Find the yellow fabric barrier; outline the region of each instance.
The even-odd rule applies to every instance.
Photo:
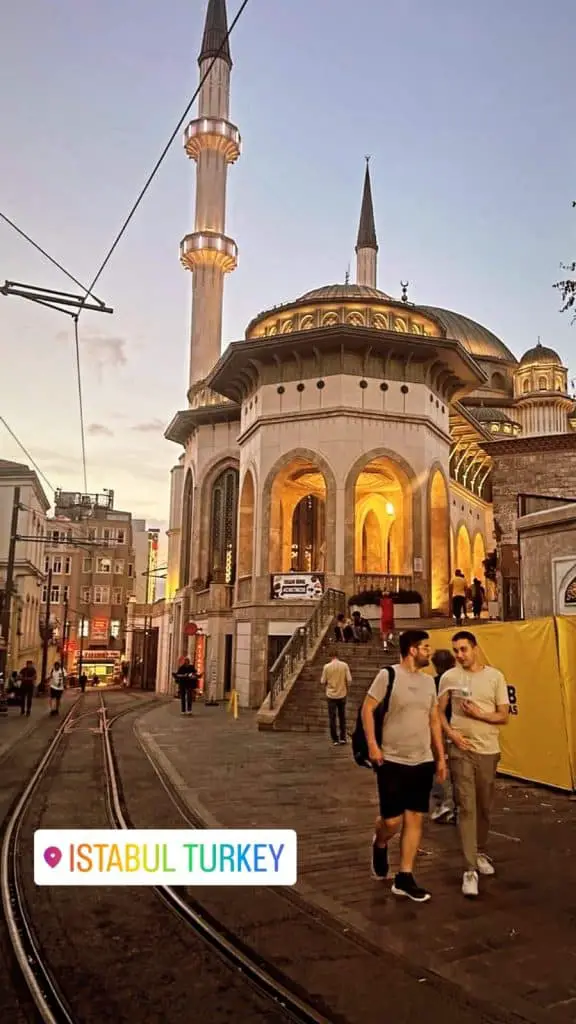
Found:
[[[573,779],[576,783],[575,767],[576,763],[576,619],[565,617],[557,617],[555,621],[556,625],[560,668],[566,712],[567,730],[569,737]]]
[[[502,758],[499,770],[506,774],[568,790],[573,789],[571,728],[569,722],[566,694],[574,690],[574,735],[576,739],[576,676],[571,668],[571,686],[562,679],[554,619],[546,618],[519,622],[468,623],[462,627],[474,633],[486,663],[498,668],[505,676],[509,689],[511,712],[508,724],[501,729]],[[452,649],[452,637],[457,629],[429,629],[433,649]],[[574,629],[564,646],[576,648],[576,623]],[[572,654],[572,664],[576,666],[576,649]]]

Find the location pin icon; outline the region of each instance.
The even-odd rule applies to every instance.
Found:
[[[48,847],[44,852],[44,858],[49,867],[53,868],[58,865],[62,857],[62,853],[60,849],[56,847]]]

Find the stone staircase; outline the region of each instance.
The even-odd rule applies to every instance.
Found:
[[[326,732],[328,727],[327,706],[323,687],[320,682],[323,667],[335,651],[341,659],[349,664],[352,676],[352,684],[349,690],[347,709],[347,725],[349,733],[353,729],[358,708],[378,671],[386,665],[397,663],[399,659],[398,648],[388,652],[383,650],[379,632],[375,633],[372,642],[362,644],[338,643],[331,639],[334,633],[330,630],[312,659],[306,662],[284,704],[280,709],[274,725],[275,731]]]

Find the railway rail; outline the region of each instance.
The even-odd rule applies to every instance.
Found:
[[[98,724],[93,731],[101,737],[104,770],[103,793],[110,824],[113,828],[128,830],[133,827],[128,814],[114,749],[113,734],[114,725],[125,716],[142,710],[143,700],[132,701],[113,712],[106,696],[99,694],[99,704],[91,709],[86,707],[86,696],[79,696],[66,715],[43,756],[18,798],[4,825],[0,858],[0,885],[4,918],[21,976],[33,1000],[40,1019],[47,1024],[76,1024],[77,1019],[58,977],[50,968],[50,957],[38,938],[33,915],[26,899],[22,879],[22,864],[32,856],[32,848],[23,842],[23,825],[41,783],[47,776],[58,752],[64,750],[67,736],[75,726],[93,716]],[[167,908],[191,929],[236,975],[268,1001],[278,1017],[302,1024],[331,1024],[342,1017],[328,1017],[291,984],[282,974],[243,944],[241,940],[203,910],[201,905],[184,897],[184,892],[172,887],[159,886],[152,889]],[[147,709],[159,702],[146,700]],[[158,769],[154,766],[163,785],[168,788]]]

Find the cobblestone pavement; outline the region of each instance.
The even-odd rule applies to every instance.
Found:
[[[461,987],[467,994],[497,1006],[520,1019],[534,1021],[576,1021],[576,950],[573,939],[576,916],[576,805],[569,796],[522,785],[510,779],[500,779],[489,850],[496,862],[497,878],[482,881],[482,896],[477,902],[466,902],[460,894],[461,864],[456,831],[452,826],[428,824],[417,864],[416,878],[434,893],[431,902],[423,907],[396,901],[386,886],[371,880],[369,872],[370,844],[376,805],[375,788],[371,773],[354,766],[349,747],[332,748],[327,737],[290,733],[258,733],[252,714],[244,711],[236,721],[222,707],[195,706],[192,717],[182,717],[176,700],[141,717],[136,728],[153,755],[160,758],[190,805],[200,810],[207,826],[294,827],[299,835],[299,882],[295,891],[324,914],[328,914],[375,945]]]

